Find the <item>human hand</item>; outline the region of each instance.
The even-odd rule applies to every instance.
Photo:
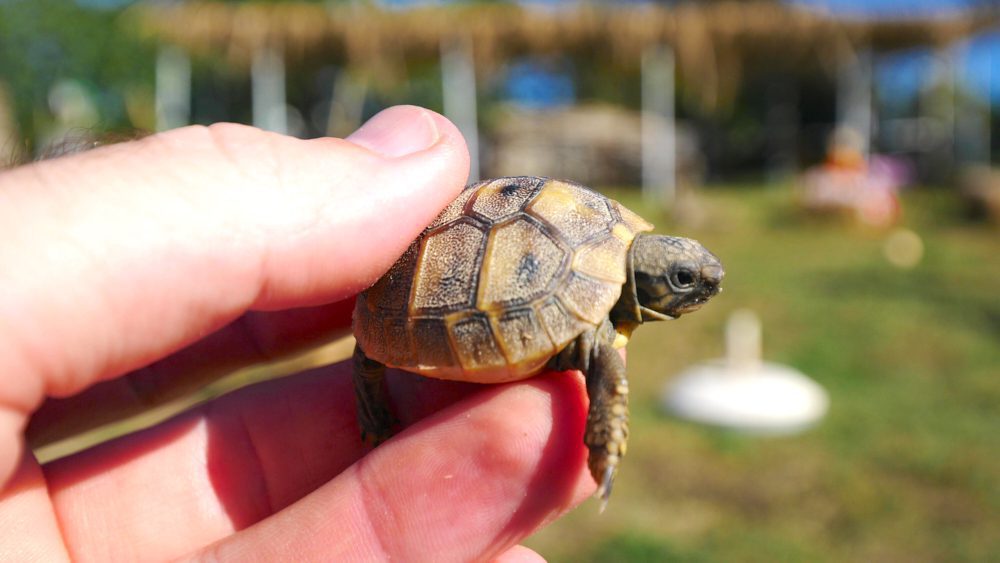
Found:
[[[446,119],[425,110],[399,106],[381,113],[348,139],[297,140],[240,126],[191,127],[8,171],[0,175],[0,560],[156,560],[188,556],[248,560],[420,560],[531,559],[537,556],[516,543],[593,492],[582,438],[586,396],[579,377],[551,374],[515,384],[489,387],[433,381],[402,373],[390,374],[393,401],[407,430],[366,455],[357,426],[347,362],[237,391],[154,427],[39,467],[24,438],[59,434],[141,406],[220,371],[254,363],[320,341],[349,326],[351,296],[376,280],[460,189],[467,173],[467,152],[459,133]]]

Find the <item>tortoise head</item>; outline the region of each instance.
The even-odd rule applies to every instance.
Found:
[[[624,288],[622,300],[616,308],[621,313],[630,314],[632,322],[646,322],[660,320],[669,320],[698,309],[712,297],[720,292],[724,271],[719,259],[698,242],[691,239],[659,235],[638,235],[634,241],[630,251],[629,287]]]

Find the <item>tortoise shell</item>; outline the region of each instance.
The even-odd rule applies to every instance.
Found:
[[[367,356],[384,364],[437,378],[490,383],[526,378],[541,370],[549,359],[580,334],[601,324],[617,301],[626,280],[627,251],[637,233],[653,229],[651,225],[619,203],[575,183],[534,177],[500,178],[470,185],[428,226],[384,276],[358,297],[354,314],[354,335]]]

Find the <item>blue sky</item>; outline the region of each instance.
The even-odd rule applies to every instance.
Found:
[[[819,8],[827,9],[832,13],[862,17],[898,16],[903,15],[915,17],[927,17],[973,6],[977,4],[982,5],[986,3],[981,0],[836,0],[792,0],[791,3]]]
[[[870,18],[893,17],[915,17],[922,18],[946,15],[954,11],[979,5],[986,5],[988,1],[978,0],[793,0],[796,4],[825,11],[843,17]],[[1000,103],[1000,28],[992,32],[983,34],[959,46],[961,66],[958,71],[964,89],[983,99],[990,98],[994,104]],[[891,98],[904,99],[915,95],[933,70],[933,53],[926,48],[882,57],[877,65],[876,78],[881,91]]]
[[[1000,103],[1000,31],[980,35],[971,41],[957,46],[960,67],[955,71],[961,82],[961,88],[967,92],[982,99],[991,98],[994,104]],[[900,99],[915,95],[934,71],[934,53],[928,49],[920,49],[880,57],[876,67],[876,80],[882,93],[892,98]]]

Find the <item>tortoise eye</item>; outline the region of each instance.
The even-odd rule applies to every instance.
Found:
[[[695,284],[695,276],[689,271],[684,268],[673,273],[672,281],[675,286],[679,288],[686,288]]]

